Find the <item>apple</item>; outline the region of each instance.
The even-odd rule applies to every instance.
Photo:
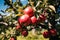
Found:
[[[13,37],[11,37],[10,40],[17,40]]]
[[[18,18],[18,23],[25,26],[29,25],[31,21],[30,22],[30,17],[28,15],[24,15]]]
[[[28,31],[27,30],[23,30],[21,33],[24,37],[28,35]]]
[[[32,24],[35,24],[37,22],[37,18],[34,16],[32,16],[31,19]]]
[[[17,30],[22,28],[22,26],[18,24],[16,27],[16,31]]]
[[[30,16],[30,17],[34,15],[34,11],[33,11],[32,7],[28,6],[28,7],[24,9],[24,14],[26,14]]]
[[[50,31],[49,31],[51,35],[52,36],[56,36],[57,35],[57,31],[54,29],[50,29]]]
[[[38,19],[39,22],[42,22],[46,20],[46,16],[45,16],[42,14],[41,14]]]
[[[29,26],[27,25],[31,24],[31,19],[29,17],[29,20],[23,25],[25,26]]]
[[[50,36],[48,31],[47,31],[43,32],[43,34],[44,38],[48,38]]]

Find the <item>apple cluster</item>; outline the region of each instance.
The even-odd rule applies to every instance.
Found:
[[[56,36],[57,34],[57,33],[56,29],[51,29],[48,31],[46,31],[42,33],[44,37],[44,38],[48,38],[52,36]]]
[[[16,26],[16,30],[20,29],[20,31],[23,36],[27,36],[28,34],[28,30],[25,28],[28,27],[30,25],[35,25],[35,26],[39,24],[41,22],[45,22],[46,18],[47,19],[45,15],[44,14],[40,14],[38,18],[35,16],[33,8],[30,6],[29,6],[25,8],[23,12],[24,16],[23,14],[22,16],[18,18],[18,25]],[[55,29],[51,29],[47,31],[46,31],[43,33],[42,33],[45,38],[47,38],[51,36],[56,36],[57,35],[57,31]]]

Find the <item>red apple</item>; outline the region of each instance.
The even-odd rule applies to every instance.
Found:
[[[24,14],[26,14],[30,16],[30,17],[34,15],[34,11],[33,11],[32,7],[28,6],[28,7],[24,9]]]
[[[11,37],[10,40],[15,40],[15,38],[13,37]]]
[[[57,31],[54,29],[52,29],[49,31],[52,36],[56,36],[57,35]]]
[[[20,33],[24,36],[27,36],[28,35],[28,31],[26,30],[24,30]]]
[[[30,23],[30,17],[28,15],[25,15],[21,16],[19,19],[18,17],[18,22],[23,25],[29,25]]]
[[[31,24],[31,19],[29,17],[29,20],[23,25],[25,26],[29,26],[27,25]]]
[[[38,19],[38,21],[42,22],[46,20],[46,16],[45,16],[42,14],[41,14]]]
[[[22,26],[18,24],[16,27],[16,31],[17,30],[22,28]]]
[[[50,36],[48,31],[45,31],[43,34],[44,38],[48,38]]]
[[[35,24],[37,22],[37,18],[34,16],[32,16],[31,19],[32,24]]]

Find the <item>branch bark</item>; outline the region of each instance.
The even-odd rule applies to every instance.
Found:
[[[5,22],[0,22],[0,24],[2,24],[7,26],[9,25]]]

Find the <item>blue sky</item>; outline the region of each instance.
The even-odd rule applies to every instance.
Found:
[[[0,0],[0,10],[4,10],[9,6],[6,5],[5,7],[4,2],[4,0]],[[28,1],[26,0],[21,0],[21,2],[23,5],[27,4]],[[13,0],[14,2],[16,1],[14,0]],[[1,13],[1,12],[0,11],[0,13]]]
[[[0,10],[3,10],[7,8],[7,6],[4,6],[4,0],[0,0]]]

